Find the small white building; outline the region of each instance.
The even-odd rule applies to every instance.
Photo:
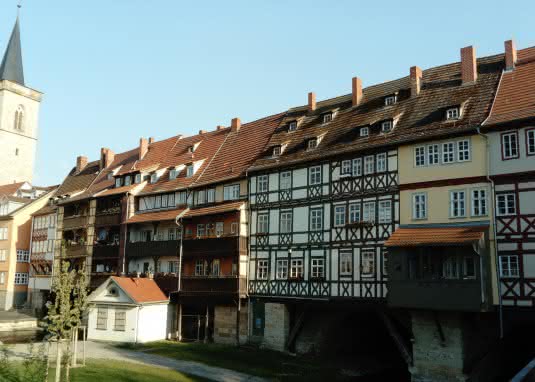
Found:
[[[90,304],[88,319],[88,339],[92,340],[139,343],[166,339],[167,329],[169,300],[158,286],[154,280],[146,278],[135,278],[111,276],[91,294],[88,299]]]

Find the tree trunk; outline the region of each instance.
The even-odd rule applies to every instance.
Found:
[[[62,354],[61,349],[61,343],[58,339],[57,342],[57,350],[56,363],[56,367],[55,382],[61,382],[61,358]]]
[[[48,341],[47,344],[47,352],[46,365],[45,378],[44,382],[48,382],[48,378],[50,365],[50,341]]]

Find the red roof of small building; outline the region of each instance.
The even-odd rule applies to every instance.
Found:
[[[388,247],[406,247],[429,246],[456,245],[467,245],[478,242],[483,236],[488,226],[472,226],[468,227],[401,227],[396,230],[384,244]]]
[[[158,286],[156,282],[152,279],[146,278],[136,278],[112,276],[112,278],[121,288],[125,292],[137,303],[143,303],[169,301],[168,299]]]

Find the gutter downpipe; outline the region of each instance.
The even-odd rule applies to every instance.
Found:
[[[248,292],[249,290],[250,262],[250,258],[251,250],[250,252],[251,235],[250,231],[251,223],[250,198],[251,200],[251,190],[249,178],[249,173],[248,168],[245,172],[245,176],[247,181],[248,194],[246,206],[247,212],[247,247],[246,280],[247,302],[248,319],[247,325],[247,329],[248,337],[251,338],[254,319],[250,296]]]

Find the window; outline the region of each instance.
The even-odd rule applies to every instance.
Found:
[[[454,120],[459,119],[460,115],[460,112],[459,107],[454,107],[446,110],[446,119],[449,120]]]
[[[317,185],[322,183],[322,175],[321,166],[315,166],[309,168],[309,185]]]
[[[427,145],[427,164],[430,165],[435,165],[439,164],[439,145],[437,144]]]
[[[196,199],[195,201],[197,205],[205,204],[206,202],[206,190],[198,190],[200,191],[196,191],[195,194]]]
[[[0,227],[0,240],[7,240],[8,238],[8,228],[6,227]]]
[[[137,184],[141,183],[141,173],[140,175],[139,173],[135,175],[134,182]]]
[[[347,251],[348,250],[340,250],[340,275],[343,276],[352,275],[353,265],[353,254],[351,250]]]
[[[501,255],[500,258],[500,273],[501,277],[519,277],[519,269],[518,256],[514,255]]]
[[[238,223],[236,222],[232,222],[231,225],[231,234],[237,234],[238,232]]]
[[[498,194],[496,197],[497,211],[497,215],[502,216],[508,215],[512,215],[516,214],[516,198],[514,193],[508,193],[506,194]]]
[[[97,322],[96,329],[101,330],[107,330],[108,308],[104,306],[98,306],[97,309]]]
[[[158,181],[158,177],[157,173],[152,173],[150,176],[150,183],[152,183],[152,184],[157,182]]]
[[[303,270],[304,269],[303,264],[303,260],[301,259],[292,259],[291,262],[290,277],[293,278],[302,278],[304,273]]]
[[[323,115],[323,123],[327,123],[332,121],[333,117],[332,113],[327,113]]]
[[[288,260],[286,259],[281,259],[277,260],[276,278],[279,279],[287,279],[288,277]]]
[[[197,237],[199,238],[203,238],[201,237],[205,236],[205,225],[203,224],[197,224]]]
[[[268,264],[268,260],[258,260],[257,267],[257,279],[260,279],[265,280],[263,279],[268,279],[269,269]]]
[[[378,220],[379,218],[379,223],[385,224],[386,223],[391,223],[392,219],[391,202],[392,201],[379,201],[379,215]]]
[[[350,175],[352,171],[352,165],[350,160],[343,160],[341,166],[341,174],[344,175]]]
[[[202,260],[196,260],[195,265],[195,276],[202,276],[204,273],[204,261]]]
[[[357,158],[352,160],[352,172],[353,176],[361,176],[362,174],[362,160],[361,158]]]
[[[27,250],[17,250],[17,262],[27,263],[30,259],[29,251]]]
[[[350,204],[349,205],[349,223],[356,223],[361,221],[361,211],[360,204],[354,203]]]
[[[386,153],[381,153],[377,155],[376,162],[376,167],[377,167],[376,171],[379,172],[385,172],[387,168],[386,157]]]
[[[413,219],[426,219],[427,217],[427,198],[426,194],[422,193],[412,194],[412,207]]]
[[[215,198],[216,190],[213,188],[207,190],[207,203],[213,203],[215,202]]]
[[[194,172],[194,166],[191,164],[187,166],[186,171],[186,177],[189,178],[193,176]]]
[[[470,144],[469,140],[462,140],[457,142],[457,151],[458,161],[460,162],[469,161],[470,159]]]
[[[259,214],[257,218],[257,233],[261,234],[268,233],[269,231],[269,216],[266,212],[265,214]]]
[[[366,156],[364,159],[364,173],[365,175],[372,174],[374,171],[374,156]]]
[[[291,121],[288,125],[288,131],[291,132],[297,130],[297,121]]]
[[[235,200],[239,199],[240,195],[240,187],[239,183],[234,185],[226,186],[224,188],[224,196],[223,198],[225,201],[230,200]]]
[[[218,259],[214,259],[212,262],[212,275],[215,276],[219,276],[220,274],[220,260]]]
[[[116,331],[125,331],[126,325],[126,310],[124,309],[119,308],[115,308],[114,317],[114,326],[113,330]]]
[[[313,258],[311,262],[311,277],[316,279],[323,278],[324,276],[324,259],[315,259]]]
[[[5,282],[5,272],[0,272],[0,284],[4,284]]]
[[[21,273],[17,272],[16,274],[15,272],[15,285],[27,285],[28,283],[28,273]]]
[[[280,156],[281,154],[281,146],[275,146],[273,147],[272,156],[275,157]]]
[[[346,206],[344,205],[336,205],[338,206],[334,206],[334,226],[337,227],[341,227],[345,226],[346,222]]]
[[[463,279],[475,279],[476,277],[476,266],[475,259],[472,257],[464,257],[463,260]]]
[[[268,175],[261,175],[257,177],[257,192],[261,193],[262,192],[267,192],[268,190]]]
[[[0,249],[0,261],[4,262],[6,261],[6,257],[7,251],[6,249]]]
[[[175,200],[176,198],[176,204],[178,205],[182,205],[186,204],[187,194],[185,191],[180,191],[182,192],[177,192],[176,195]]]
[[[384,102],[385,106],[390,106],[396,103],[396,97],[395,95],[392,95],[385,97]]]
[[[375,202],[367,202],[363,203],[363,221],[372,223],[375,222]]]
[[[425,166],[425,147],[423,146],[419,146],[421,147],[416,147],[414,151],[415,159],[415,165],[416,167]]]
[[[24,129],[24,109],[22,105],[21,106],[20,104],[15,112],[14,129],[19,131],[23,131]]]
[[[170,170],[169,174],[169,178],[172,179],[176,179],[178,175],[179,172],[178,169],[174,168]]]
[[[472,216],[483,216],[487,215],[487,208],[486,189],[476,189],[472,191],[472,196],[471,200],[472,206]]]
[[[388,121],[383,121],[381,124],[381,131],[384,133],[389,132],[392,130],[393,126],[393,121],[391,120],[386,120]]]
[[[445,163],[453,163],[455,160],[455,146],[453,142],[442,143],[442,162]]]
[[[361,127],[359,133],[360,137],[368,137],[369,135],[369,127]]]
[[[361,253],[361,261],[362,263],[361,268],[361,272],[363,276],[370,276],[374,274],[375,272],[375,250],[373,249],[363,249]]]
[[[121,187],[122,181],[123,180],[119,177],[118,176],[115,180],[115,187],[117,188]]]
[[[518,158],[519,155],[518,150],[518,137],[517,132],[513,132],[507,133],[501,135],[502,143],[502,155],[503,159],[509,159]]]
[[[290,211],[282,211],[280,217],[280,232],[283,233],[291,233],[292,231],[293,213]]]
[[[535,155],[535,129],[531,129],[526,131],[526,139],[527,155]]]
[[[458,258],[455,256],[449,256],[442,264],[442,275],[444,279],[458,279],[459,277],[459,265]]]
[[[224,222],[216,222],[215,233],[218,238],[224,234]]]
[[[173,241],[176,239],[176,229],[174,228],[169,228],[168,231],[168,240]]]
[[[450,191],[450,217],[465,217],[466,212],[465,209],[466,200],[465,195],[465,191]]]
[[[307,141],[307,149],[310,150],[317,148],[318,142],[317,138],[312,138]]]
[[[280,189],[285,189],[283,190],[290,189],[291,187],[292,179],[292,175],[291,171],[285,171],[280,173]]]
[[[318,231],[322,230],[323,210],[320,208],[310,209],[310,230],[313,231]]]

